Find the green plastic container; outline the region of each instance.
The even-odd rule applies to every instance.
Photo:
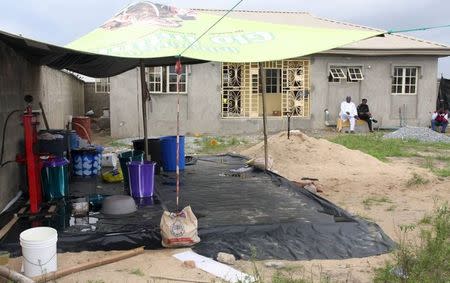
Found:
[[[128,151],[120,153],[118,157],[119,157],[119,161],[123,176],[124,182],[124,187],[127,191],[129,188],[129,179],[128,172],[127,163],[133,161],[140,161],[142,162],[144,157],[144,153],[143,151],[135,150],[131,150],[133,151]]]
[[[47,201],[51,201],[56,199],[60,199],[68,196],[69,192],[69,182],[68,167],[69,161],[65,158],[54,158],[44,161],[43,166],[41,173],[42,183],[44,198]]]

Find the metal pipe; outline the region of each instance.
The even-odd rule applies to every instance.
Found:
[[[260,85],[262,97],[263,122],[264,147],[264,167],[266,172],[268,168],[268,147],[267,128],[267,123],[266,104],[266,100],[265,93],[266,95],[265,84],[265,74],[262,63],[261,61],[259,64],[259,75]]]
[[[142,104],[142,110],[144,141],[144,153],[145,151],[144,157],[144,161],[148,161],[148,140],[147,121],[146,104],[148,99],[147,98],[147,91],[146,93],[147,88],[145,78],[145,66],[143,60],[140,60],[140,78],[141,84]]]
[[[289,140],[290,138],[290,130],[291,116],[292,115],[288,114],[288,131],[287,136]]]

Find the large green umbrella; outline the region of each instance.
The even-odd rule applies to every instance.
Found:
[[[197,42],[191,45],[205,30],[219,20],[221,16],[216,13],[200,10],[188,10],[144,1],[128,6],[98,28],[68,45],[66,47],[82,51],[113,56],[132,58],[160,58],[181,56],[199,60],[223,62],[258,62],[278,60],[303,56],[328,50],[381,34],[372,30],[359,30],[318,28],[299,26],[275,24],[247,20],[231,17],[225,17]]]

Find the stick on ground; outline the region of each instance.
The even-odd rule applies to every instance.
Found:
[[[135,249],[134,249],[114,255],[105,257],[91,262],[85,263],[64,269],[49,273],[39,276],[33,278],[37,283],[41,282],[45,282],[53,280],[75,273],[100,266],[115,262],[129,258],[144,253],[144,247],[140,247]]]

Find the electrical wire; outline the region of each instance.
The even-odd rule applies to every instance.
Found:
[[[4,163],[3,162],[4,156],[5,146],[6,130],[8,122],[10,118],[14,113],[18,112],[22,112],[24,110],[20,110],[18,109],[10,112],[6,118],[6,119],[4,123],[2,133],[2,143],[0,155],[0,168],[14,161],[8,161]]]
[[[398,30],[390,30],[385,33],[387,34],[400,33],[411,32],[420,31],[424,31],[434,29],[445,28],[449,28],[450,26],[450,25],[442,25],[438,26],[424,27],[410,29]]]
[[[220,18],[204,32],[195,40],[188,46],[179,54],[179,57],[181,57],[183,53],[184,53],[189,49],[197,42],[206,34],[215,26],[225,17],[232,11],[240,4],[244,1],[242,0],[240,0]]]

